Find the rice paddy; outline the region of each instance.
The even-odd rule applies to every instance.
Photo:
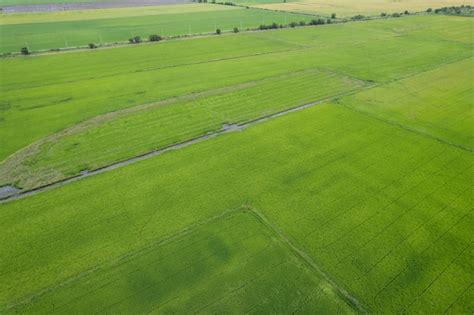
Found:
[[[473,18],[426,15],[390,19],[209,36],[104,49],[1,58],[0,145],[0,186],[20,188],[20,195],[0,202],[0,314],[73,313],[288,313],[337,314],[346,313],[469,314],[474,312],[473,189],[473,88]],[[35,191],[38,187],[75,177],[71,180]],[[245,10],[225,8],[217,13]],[[153,156],[146,153],[171,148]],[[121,161],[127,161],[107,170],[107,166]],[[105,168],[104,172],[86,173]]]

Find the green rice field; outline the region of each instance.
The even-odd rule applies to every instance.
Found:
[[[2,186],[18,188],[17,195],[0,201],[0,314],[163,314],[205,313],[306,314],[470,314],[474,312],[473,125],[474,91],[473,18],[459,16],[423,15],[398,18],[206,36],[108,48],[0,58],[0,199]],[[252,9],[227,8],[211,13],[219,16]],[[69,12],[61,23],[76,23],[75,14]],[[139,22],[151,17],[144,14],[136,17]],[[165,148],[169,149],[153,156],[148,153]],[[212,12],[188,13],[198,16]],[[278,17],[285,13],[267,12]]]

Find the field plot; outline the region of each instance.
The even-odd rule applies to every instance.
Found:
[[[342,104],[404,126],[410,129],[427,134],[444,141],[472,150],[474,149],[473,135],[474,131],[473,122],[474,91],[472,82],[474,78],[472,71],[474,67],[474,59],[470,58],[465,60],[447,65],[428,72],[373,89],[358,93],[352,97],[343,99]]]
[[[127,42],[130,37],[139,36],[143,39],[147,39],[150,34],[158,34],[163,36],[186,35],[208,33],[214,33],[218,27],[223,31],[229,31],[236,27],[242,30],[249,28],[256,28],[262,24],[286,24],[291,22],[308,21],[313,17],[306,15],[292,14],[266,10],[247,9],[238,7],[211,5],[202,4],[206,11],[202,9],[195,11],[188,9],[186,5],[182,6],[182,12],[173,13],[171,10],[164,14],[151,15],[147,13],[136,17],[137,12],[132,10],[131,16],[108,18],[108,9],[104,9],[103,17],[95,12],[92,15],[98,19],[51,21],[47,14],[37,15],[36,23],[12,24],[12,19],[8,15],[4,18],[7,22],[0,26],[0,31],[2,38],[0,45],[0,52],[19,52],[21,48],[26,46],[32,51],[80,46],[85,47],[90,43],[97,44],[119,42]],[[40,22],[38,16],[43,17],[47,22]],[[87,17],[88,11],[82,11]],[[77,17],[77,13],[69,16]],[[22,14],[14,14],[20,18]],[[49,13],[53,16],[58,13]]]
[[[473,5],[474,1],[470,0],[404,0],[400,1],[388,0],[364,0],[360,1],[346,0],[320,0],[284,1],[264,0],[256,0],[250,2],[254,6],[263,8],[304,13],[321,14],[330,15],[333,13],[340,17],[351,17],[355,15],[376,16],[383,12],[387,13],[402,12],[406,10],[410,12],[416,12],[425,11],[429,8],[435,8],[467,4]]]
[[[230,313],[309,312],[353,313],[353,310],[340,299],[329,284],[318,277],[305,261],[298,257],[250,212],[234,211],[208,222],[204,225],[184,232],[168,240],[157,242],[104,265],[79,278],[71,280],[59,287],[48,288],[46,293],[37,300],[33,298],[33,303],[19,304],[11,309],[19,312],[46,313],[159,313],[187,312],[191,309],[200,313]]]
[[[467,29],[473,24],[470,18],[429,17],[425,16],[388,21],[386,26],[380,21],[285,30],[169,42],[158,45],[148,45],[89,52],[72,53],[32,58],[17,58],[1,60],[0,65],[6,75],[2,82],[2,123],[0,134],[6,141],[0,149],[0,157],[7,160],[0,167],[1,183],[16,184],[23,188],[29,188],[76,173],[81,170],[94,168],[142,152],[221,128],[222,124],[241,122],[283,109],[338,96],[342,93],[376,84],[382,84],[470,57],[472,37],[462,36],[458,29]],[[452,31],[454,35],[450,41],[443,40],[444,33]],[[132,57],[137,59],[132,69],[127,65]],[[447,19],[453,22],[443,26],[441,19]],[[283,94],[285,87],[294,93]],[[18,129],[23,121],[31,123]],[[104,152],[100,157],[90,152]],[[258,102],[249,102],[254,96]],[[119,139],[128,140],[121,145]],[[63,70],[68,65],[69,72]],[[25,71],[32,75],[24,76]]]
[[[54,137],[43,143],[36,154],[19,156],[4,165],[0,169],[0,177],[4,183],[14,182],[21,187],[34,187],[64,178],[65,175],[72,175],[84,170],[91,170],[172,144],[196,137],[211,131],[220,130],[223,125],[237,124],[286,109],[320,101],[353,91],[364,86],[364,82],[327,72],[314,69],[267,78],[227,89],[220,89],[201,97],[194,95],[190,101],[163,102],[139,108],[127,109],[81,125],[73,127],[61,136]]]
[[[151,241],[165,238],[188,226],[219,214],[224,209],[232,209],[247,205],[264,213],[297,247],[305,252],[370,311],[401,311],[408,306],[440,312],[449,309],[471,312],[473,308],[472,301],[465,296],[474,280],[470,229],[472,225],[472,154],[338,106],[323,105],[276,119],[245,130],[240,133],[223,136],[206,142],[24,199],[0,205],[1,244],[11,244],[1,247],[2,260],[1,303],[6,306],[82,274],[98,265],[142,248]],[[131,291],[116,291],[113,299],[127,298]],[[184,286],[192,288],[194,284],[184,282]],[[42,304],[39,296],[34,303]],[[64,289],[59,286],[57,295]]]

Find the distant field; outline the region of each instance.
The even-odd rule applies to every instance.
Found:
[[[22,24],[41,23],[54,22],[77,21],[93,20],[129,17],[157,16],[165,14],[192,13],[215,11],[232,10],[233,8],[229,6],[214,5],[208,4],[182,4],[180,5],[152,6],[131,7],[123,8],[95,9],[85,10],[76,10],[49,12],[12,13],[0,15],[0,25],[15,24]]]
[[[183,6],[183,12],[170,11],[153,15],[147,11],[141,15],[135,10],[131,10],[131,16],[112,17],[120,14],[123,12],[115,8],[109,15],[108,9],[99,10],[103,15],[92,10],[88,11],[82,11],[86,19],[78,20],[80,14],[76,13],[63,14],[58,21],[52,21],[59,13],[53,12],[51,17],[46,14],[36,14],[32,20],[36,23],[12,24],[18,21],[26,21],[22,14],[6,15],[0,29],[2,40],[0,44],[0,52],[18,52],[21,48],[26,46],[32,51],[80,46],[84,47],[91,43],[97,44],[119,42],[127,42],[130,37],[139,36],[146,40],[150,34],[158,34],[163,36],[186,35],[206,33],[213,33],[218,28],[224,31],[229,31],[236,27],[240,29],[255,28],[262,24],[286,24],[292,22],[307,21],[311,20],[311,16],[276,12],[265,10],[248,9],[226,6],[204,5],[196,12]],[[210,9],[205,12],[204,7]],[[92,15],[88,16],[90,11]]]
[[[429,8],[436,8],[448,6],[467,4],[473,5],[474,1],[470,0],[403,0],[399,1],[389,0],[364,0],[360,1],[348,0],[318,0],[288,1],[256,0],[250,2],[255,6],[263,8],[288,11],[330,15],[335,12],[339,17],[350,17],[359,14],[370,16],[371,15],[380,15],[381,12],[391,13],[396,12],[403,12],[406,10],[413,12],[424,11]],[[241,0],[237,0],[239,3]],[[246,2],[245,0],[241,2]]]
[[[30,58],[3,59],[0,64],[6,76],[2,83],[3,95],[2,103],[4,121],[0,133],[6,141],[0,152],[3,159],[11,155],[0,167],[0,184],[15,184],[20,187],[30,188],[98,167],[221,128],[225,123],[237,123],[287,108],[337,96],[341,93],[376,83],[381,83],[411,75],[471,56],[471,50],[465,43],[473,40],[463,32],[457,33],[457,29],[468,29],[473,25],[469,18],[450,18],[453,22],[446,26],[442,21],[447,17],[412,17],[403,19],[295,29],[170,42],[160,44]],[[132,68],[127,65],[132,56],[137,60]],[[446,37],[446,33],[450,34],[452,42],[437,40]],[[18,128],[20,121],[31,121],[29,125]],[[21,75],[22,71],[33,73],[26,77]],[[64,65],[68,65],[67,69],[75,71],[64,72]],[[75,128],[75,124],[85,120],[83,124]],[[28,145],[27,149],[18,151]]]
[[[0,6],[4,6],[25,5],[46,4],[53,4],[74,3],[78,3],[97,2],[113,2],[117,0],[99,0],[101,1],[95,0],[0,0]]]

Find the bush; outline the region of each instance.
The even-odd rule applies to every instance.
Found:
[[[404,13],[405,15],[409,15],[409,11],[407,10],[405,10]]]
[[[296,22],[292,22],[288,25],[293,28],[297,26],[298,24]]]
[[[326,24],[331,24],[332,23],[331,19],[328,18],[326,21]]]
[[[331,19],[335,19],[336,17],[336,13],[332,13],[331,15]]]
[[[382,17],[386,17],[388,15],[384,12],[383,12],[379,15]]]
[[[90,49],[94,49],[97,48],[97,45],[94,43],[89,43],[88,46]]]
[[[362,15],[357,15],[355,16],[354,16],[350,19],[355,20],[363,20],[365,17]]]
[[[20,51],[22,55],[29,55],[30,53],[28,48],[26,47],[22,47]]]
[[[217,28],[219,29],[216,29],[216,34],[219,35],[221,34],[221,29]]]
[[[392,17],[399,17],[402,15],[398,13],[394,13],[393,12]]]
[[[299,24],[301,26],[305,26],[306,24],[306,22],[304,21],[300,21]]]
[[[162,40],[162,37],[160,35],[152,34],[153,35],[149,35],[149,40],[150,42],[154,42]]]
[[[432,12],[432,8],[429,8],[425,11],[429,13]]]
[[[320,18],[321,19],[315,19],[311,20],[309,24],[312,25],[320,25],[325,24],[325,20]]]
[[[271,29],[278,29],[279,28],[278,24],[274,22],[274,24],[273,22],[270,26]]]
[[[236,27],[234,27],[233,30],[234,33],[238,33],[239,31],[240,30]]]
[[[141,43],[142,41],[140,36],[135,36],[129,39],[130,44],[131,43],[134,44]]]

